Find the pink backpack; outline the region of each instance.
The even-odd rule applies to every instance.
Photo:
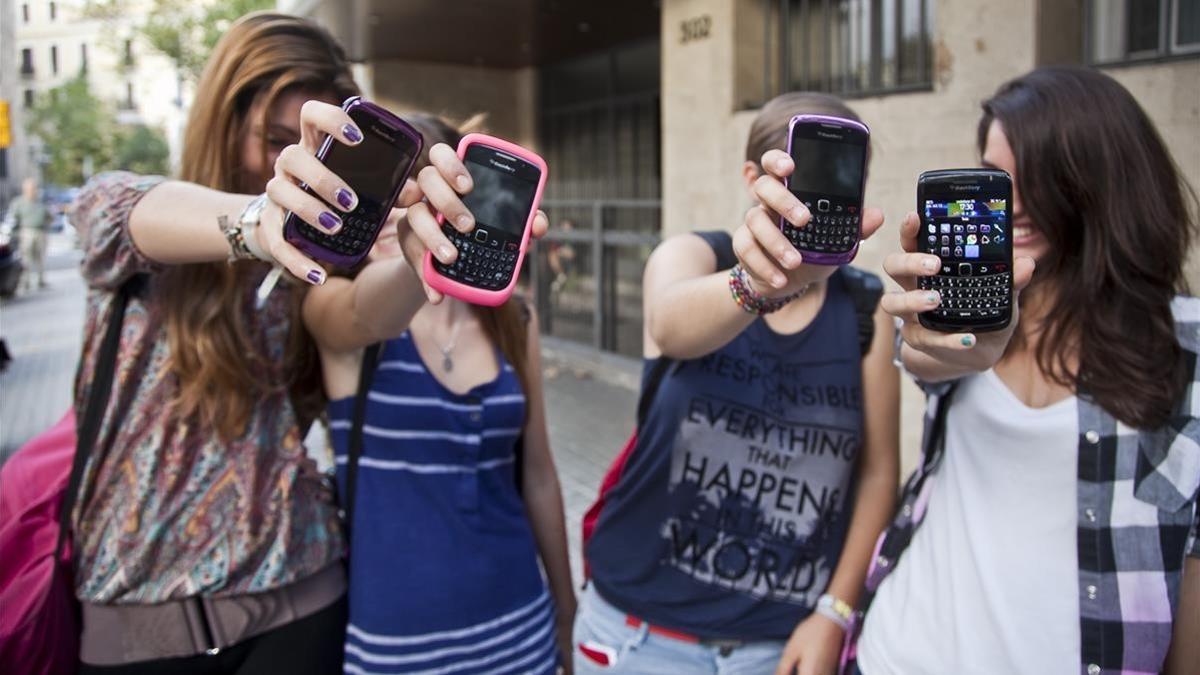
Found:
[[[68,411],[53,427],[34,438],[9,458],[0,471],[0,663],[0,672],[28,675],[74,674],[78,667],[79,641],[79,609],[74,587],[70,543],[70,515],[80,491],[83,471],[94,446],[99,427],[108,403],[130,284],[126,284],[114,298],[113,310],[98,357],[82,424],[77,433],[73,411]]]
[[[7,461],[0,472],[0,604],[4,609],[0,614],[0,671],[37,674],[74,673],[78,651],[78,630],[77,605],[71,580],[69,547],[64,547],[56,561],[55,554],[59,532],[60,509],[75,451],[74,412],[67,412],[54,426],[25,445]]]

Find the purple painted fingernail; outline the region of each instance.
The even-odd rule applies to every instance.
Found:
[[[358,144],[362,139],[362,135],[358,128],[351,124],[345,124],[342,128],[342,132],[345,138],[352,143]]]
[[[339,188],[335,195],[336,200],[343,209],[349,210],[354,200],[353,194],[347,188]]]
[[[337,229],[341,224],[341,219],[333,213],[325,211],[321,213],[318,218],[319,224],[327,230],[331,231]]]
[[[306,276],[307,280],[314,285],[320,285],[324,283],[325,279],[325,275],[324,271],[318,268],[311,269]]]

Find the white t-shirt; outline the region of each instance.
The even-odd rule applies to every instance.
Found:
[[[937,472],[924,519],[892,573],[884,580],[867,615],[858,652],[863,675],[913,675],[922,673],[1055,674],[1078,672],[1080,645],[1077,549],[1077,408],[1074,396],[1042,409],[1025,406],[992,370],[963,380],[955,393],[946,426],[946,452]]]

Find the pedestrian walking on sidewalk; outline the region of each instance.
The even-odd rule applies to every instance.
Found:
[[[119,293],[132,292],[121,336],[114,387],[86,473],[74,521],[75,587],[82,604],[82,673],[260,673],[319,674],[341,671],[346,610],[342,536],[331,487],[308,458],[301,439],[323,406],[315,348],[298,314],[306,287],[324,282],[323,268],[283,241],[283,213],[298,208],[294,200],[273,201],[264,193],[280,150],[302,138],[302,106],[312,98],[334,104],[358,93],[344,51],[323,28],[304,18],[257,12],[235,22],[218,43],[199,82],[185,134],[179,180],[117,172],[99,175],[84,186],[73,209],[85,252],[81,270],[89,288],[83,357],[76,389],[76,415],[82,419],[101,341]],[[276,262],[298,278],[280,284],[259,310],[255,292]],[[362,132],[348,126],[330,130],[340,143],[360,142]]]
[[[30,177],[23,180],[21,193],[10,205],[13,221],[18,239],[21,256],[25,266],[20,283],[20,290],[24,292],[48,287],[45,278],[45,261],[48,233],[51,222],[51,214],[41,199],[39,185],[35,178]]]

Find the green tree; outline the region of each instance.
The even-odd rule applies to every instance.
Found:
[[[85,172],[96,173],[111,169],[123,169],[145,174],[164,174],[168,171],[169,147],[163,134],[144,125],[119,125],[110,106],[93,95],[84,76],[80,75],[61,86],[47,91],[38,97],[27,120],[28,131],[42,140],[46,160],[45,177],[48,182],[61,185],[81,185],[89,176]]]
[[[107,105],[92,94],[85,77],[80,75],[64,84],[42,94],[36,99],[31,114],[26,115],[28,131],[42,140],[46,156],[45,177],[47,181],[63,185],[80,185],[85,179],[84,168],[90,166],[97,170],[111,165],[113,154],[113,139],[116,128],[115,117]]]
[[[140,124],[121,128],[116,137],[112,167],[140,174],[167,174],[169,166],[169,146],[163,134],[145,125]]]
[[[186,79],[197,80],[214,46],[233,21],[250,12],[276,8],[275,0],[155,0],[139,31],[149,45],[172,60]],[[92,0],[86,5],[85,14],[98,18],[110,18],[127,15],[129,8],[124,0]]]

